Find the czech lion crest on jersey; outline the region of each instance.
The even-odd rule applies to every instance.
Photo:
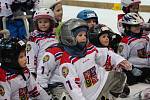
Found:
[[[43,63],[47,62],[50,58],[50,56],[49,55],[45,55],[43,59]]]
[[[31,50],[31,46],[32,45],[28,44],[27,43],[26,48],[27,53]]]
[[[66,78],[69,72],[69,69],[65,66],[63,67],[62,68],[62,75]]]
[[[3,96],[4,96],[5,92],[4,88],[1,84],[0,87],[0,95]]]

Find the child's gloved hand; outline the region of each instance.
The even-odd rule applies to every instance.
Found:
[[[131,73],[135,76],[141,76],[142,72],[140,69],[134,67],[131,72],[133,72]]]
[[[132,70],[132,64],[127,61],[128,60],[123,60],[123,61],[119,63],[117,67],[124,68],[122,69],[128,70]]]

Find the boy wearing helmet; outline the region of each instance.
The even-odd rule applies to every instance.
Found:
[[[86,9],[81,11],[80,11],[77,16],[77,18],[79,18],[86,21],[90,30],[91,29],[97,24],[98,24],[98,17],[96,13],[92,10],[88,9]]]
[[[46,92],[36,83],[32,75],[30,75],[30,73],[27,67],[26,68],[26,64],[25,47],[26,47],[25,43],[21,40],[14,38],[8,39],[2,39],[0,43],[0,60],[1,64],[0,69],[0,99],[3,100],[29,100],[30,97],[34,99],[43,100],[50,100],[50,98]]]
[[[27,65],[31,72],[35,74],[36,76],[36,71],[39,64],[39,62],[44,53],[46,48],[53,46],[58,42],[55,38],[55,35],[53,30],[54,30],[55,25],[55,21],[54,14],[51,10],[52,9],[44,8],[40,8],[42,9],[38,9],[35,13],[33,18],[34,20],[35,26],[35,30],[32,32],[31,33],[29,37],[29,41],[27,43],[27,48],[26,53],[27,53],[26,55],[28,59],[27,58],[28,62],[27,60]]]
[[[60,44],[64,51],[61,57],[59,69],[59,74],[60,72],[61,79],[70,95],[73,100],[84,100],[104,100],[108,97],[110,100],[114,100],[113,99],[109,97],[110,93],[114,96],[116,97],[122,92],[126,78],[123,73],[111,71],[113,72],[106,72],[103,68],[105,53],[104,55],[99,52],[93,45],[88,43],[88,37],[87,33],[88,31],[88,27],[87,23],[83,20],[79,19],[70,19],[63,24],[61,28],[61,40]],[[114,59],[112,55],[111,62],[112,64],[126,69],[129,70],[131,67],[129,63],[123,58],[117,60],[116,58]]]
[[[117,53],[117,48],[119,43],[121,39],[121,36],[120,35],[113,32],[110,28],[106,26],[101,24],[97,24],[97,26],[96,24],[94,28],[93,26],[93,29],[88,32],[89,36],[89,39],[90,43],[91,43],[97,47],[104,48],[102,47],[107,47],[113,49],[115,53],[116,51]]]
[[[143,33],[143,31],[141,27],[141,23],[143,23],[143,21],[141,17],[136,13],[129,13],[125,15],[124,14],[122,21],[123,27],[125,30],[124,29],[124,34],[125,36],[123,37],[119,46],[118,53],[125,58],[131,63],[132,63],[134,67],[132,71],[125,71],[127,75],[128,78],[127,83],[130,85],[140,82],[144,82],[149,83],[150,73],[150,64],[149,55],[150,50],[149,45],[149,36],[148,38],[147,34]]]

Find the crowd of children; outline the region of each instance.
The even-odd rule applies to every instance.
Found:
[[[150,27],[150,23],[145,23],[143,18],[138,14],[139,8],[140,0],[121,0],[122,9],[125,14],[120,14],[118,17],[118,30],[120,31],[121,35],[114,33],[112,29],[101,23],[99,23],[97,14],[93,11],[89,9],[82,10],[78,13],[77,18],[68,19],[66,22],[62,22],[63,11],[62,6],[62,0],[21,0],[3,0],[0,3],[0,72],[0,100],[47,100],[115,100],[119,97],[127,97],[130,92],[128,85],[136,84],[140,82],[150,84],[150,42],[149,37]],[[35,14],[31,14],[33,20],[28,20],[28,26],[34,29],[28,35],[27,32],[27,28],[24,28],[26,24],[22,22],[18,24],[21,28],[12,23],[20,21],[20,19],[15,20],[16,15],[20,16],[21,15],[26,16],[23,12],[29,13],[32,8],[34,13]],[[148,100],[149,96],[149,88],[139,93],[139,98]],[[21,33],[24,29],[26,30],[23,34]],[[6,24],[3,24],[5,20]],[[6,25],[6,29],[3,27]]]

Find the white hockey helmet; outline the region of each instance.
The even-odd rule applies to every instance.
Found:
[[[143,20],[140,15],[139,17],[139,14],[135,13],[127,13],[127,14],[123,16],[122,20],[122,24],[135,25],[142,24],[143,22]]]
[[[61,0],[38,0],[35,8],[38,8],[36,9],[41,8],[51,8],[57,4],[63,1]]]
[[[52,20],[55,21],[55,19],[54,14],[52,10],[47,8],[40,8],[39,10],[38,8],[34,14],[33,18],[36,22],[37,19],[43,18],[47,18]]]
[[[141,0],[121,0],[121,6],[123,7],[127,7],[135,3],[141,3]]]

